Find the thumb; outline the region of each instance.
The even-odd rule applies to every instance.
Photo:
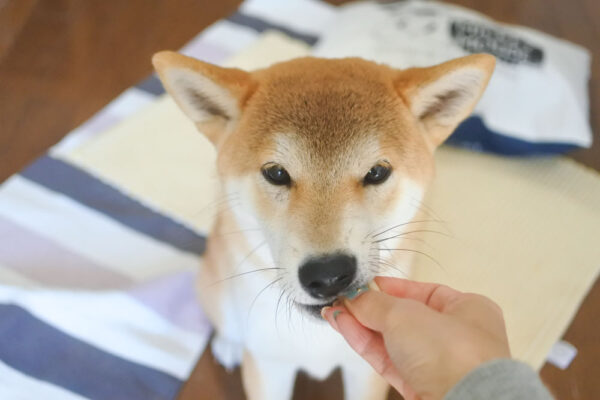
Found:
[[[322,315],[331,325],[335,329],[341,334],[354,351],[372,366],[374,370],[386,380],[391,385],[395,388],[408,400],[417,398],[413,391],[404,381],[398,372],[391,359],[385,347],[382,335],[369,329],[362,325],[343,307],[327,307],[322,310]]]
[[[424,304],[416,300],[399,298],[387,294],[387,293],[371,290],[363,292],[357,297],[353,299],[344,299],[344,305],[359,322],[366,327],[372,330],[384,333],[402,326],[414,326],[416,321],[421,321],[425,318],[429,317],[434,311]]]

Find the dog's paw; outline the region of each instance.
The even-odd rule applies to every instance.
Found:
[[[239,343],[230,340],[217,334],[212,340],[211,345],[212,353],[219,363],[229,371],[233,370],[237,366],[241,363],[243,352],[243,345]]]

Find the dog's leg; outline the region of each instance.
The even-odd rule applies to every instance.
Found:
[[[242,378],[247,400],[291,400],[293,392],[294,383],[296,374],[296,368],[290,364],[255,358],[246,350],[243,355],[242,366]]]
[[[352,365],[346,365],[342,367],[342,374],[344,390],[344,400],[386,400],[389,387],[388,383],[379,375],[373,371],[372,367],[365,363],[359,363]]]

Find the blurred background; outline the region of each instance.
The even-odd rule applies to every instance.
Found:
[[[232,14],[242,2],[237,0],[125,0],[0,0],[0,182],[19,171],[68,133],[93,115],[128,87],[137,84],[152,73],[150,59],[153,53],[166,49],[178,49],[209,25]],[[457,0],[448,2],[478,11],[500,22],[526,26],[571,41],[588,49],[592,55],[592,71],[590,85],[591,124],[595,139],[592,148],[569,153],[570,157],[595,170],[600,170],[600,61],[600,3],[596,0]],[[596,282],[564,337],[579,350],[579,354],[568,368],[563,370],[548,364],[541,370],[541,376],[559,399],[600,399],[597,379],[600,374],[600,343],[597,339],[597,317],[600,313],[600,286]],[[181,394],[181,399],[241,399],[239,373],[230,375],[216,365],[209,354],[204,354]],[[314,383],[301,376],[297,383],[296,399],[326,399],[339,398],[340,376],[336,374],[325,383]],[[345,1],[329,1],[337,6]]]

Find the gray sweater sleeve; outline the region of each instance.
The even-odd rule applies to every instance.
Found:
[[[486,363],[472,371],[466,376],[447,393],[443,400],[549,400],[554,399],[543,384],[535,371],[525,363],[508,359],[498,359]]]

